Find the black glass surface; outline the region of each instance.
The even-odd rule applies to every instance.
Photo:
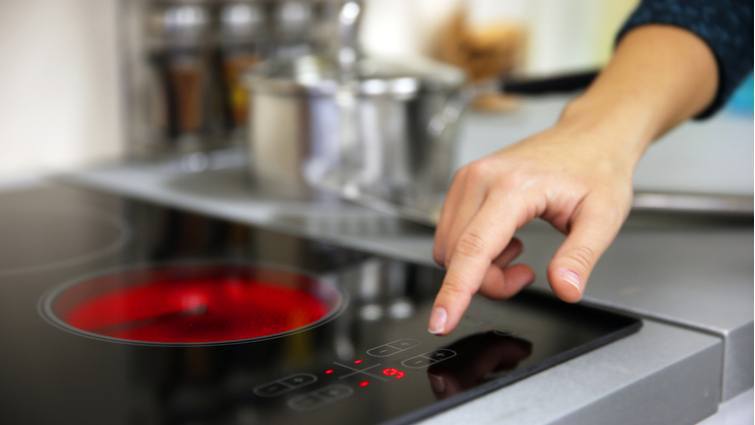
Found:
[[[0,258],[17,258],[21,266],[0,276],[0,335],[2,343],[0,374],[0,410],[3,424],[58,423],[93,424],[246,424],[404,423],[423,418],[515,381],[628,334],[640,328],[639,320],[590,307],[566,304],[535,292],[527,292],[506,303],[476,298],[457,331],[445,338],[427,334],[426,325],[432,302],[443,276],[440,270],[358,252],[263,229],[68,186],[58,186],[0,196],[0,206],[12,201],[15,208],[0,208],[0,222],[10,222],[23,213],[36,231],[13,238],[34,238],[20,246],[45,246],[47,267],[33,267],[35,250],[30,248],[20,256],[12,239],[0,243]],[[79,334],[55,325],[44,310],[45,297],[62,287],[101,273],[146,266],[203,263],[244,265],[294,271],[334,282],[344,296],[343,306],[331,320],[278,338],[232,344],[183,346],[128,344]],[[113,238],[113,229],[94,220],[92,227],[77,223],[75,238],[58,237],[60,223],[33,212],[41,209],[55,210],[63,202],[72,202],[96,217],[112,217],[126,226],[128,236],[116,246],[102,242]],[[95,249],[110,248],[80,261],[56,261],[50,253],[64,253],[74,243],[77,251],[88,252],[86,241]]]

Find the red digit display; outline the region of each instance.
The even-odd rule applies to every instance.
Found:
[[[396,379],[401,379],[405,376],[404,372],[395,368],[386,368],[381,372],[386,376],[393,377]]]

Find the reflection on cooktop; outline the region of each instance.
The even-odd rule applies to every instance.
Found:
[[[530,341],[497,331],[488,331],[467,336],[444,348],[457,354],[454,358],[429,366],[427,373],[432,389],[438,399],[444,399],[497,377],[500,373],[512,370],[524,359],[530,356],[532,352],[532,345]]]

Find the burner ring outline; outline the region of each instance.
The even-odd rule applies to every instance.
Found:
[[[277,339],[309,331],[325,325],[340,316],[349,304],[350,300],[348,293],[337,284],[337,273],[319,274],[304,271],[295,267],[257,261],[248,262],[228,260],[184,259],[175,261],[135,263],[106,269],[86,274],[76,278],[68,280],[47,290],[40,298],[37,306],[38,314],[47,322],[53,326],[70,334],[106,342],[135,346],[158,347],[202,347],[236,345],[254,343]],[[164,268],[213,267],[217,266],[256,269],[263,269],[287,273],[296,274],[314,279],[335,291],[337,298],[335,305],[321,318],[305,325],[281,332],[269,335],[231,340],[202,342],[164,342],[133,340],[105,335],[80,329],[67,323],[54,312],[52,304],[60,294],[78,284],[85,283],[98,278],[102,278],[124,272],[155,271]]]

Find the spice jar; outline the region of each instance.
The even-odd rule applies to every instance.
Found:
[[[267,41],[265,37],[267,26],[264,5],[261,1],[248,1],[231,1],[225,2],[220,6],[219,17],[219,35],[218,39],[220,70],[223,102],[224,130],[231,140],[235,142],[242,142],[248,114],[249,100],[248,92],[242,81],[242,77],[245,72],[251,69],[261,60]]]
[[[151,65],[156,90],[151,125],[156,128],[156,136],[164,139],[166,149],[183,152],[207,149],[217,142],[219,135],[218,100],[212,88],[214,78],[211,64],[210,13],[206,3],[196,1],[183,1],[159,2],[152,6],[147,24],[148,58]]]

